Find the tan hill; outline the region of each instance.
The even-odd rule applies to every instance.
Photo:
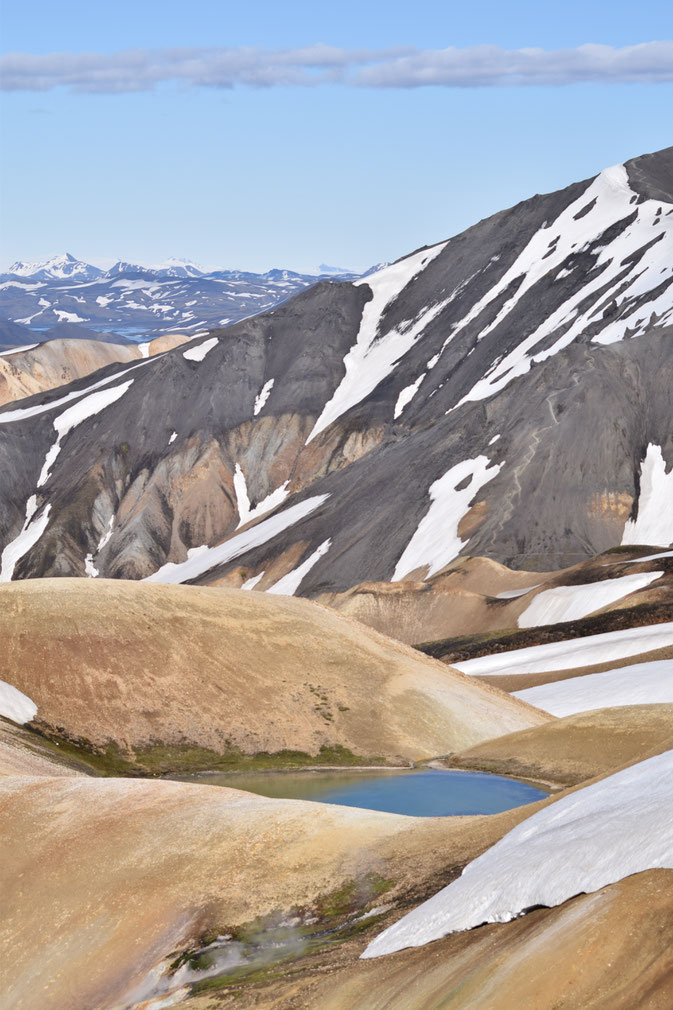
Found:
[[[563,602],[571,615],[570,604],[584,617],[645,604],[673,604],[673,557],[638,563],[638,554],[647,557],[657,551],[634,547],[606,553],[561,570],[550,572],[517,571],[485,557],[460,558],[426,581],[365,582],[342,593],[318,595],[319,601],[383,633],[409,644],[427,643],[442,639],[477,635],[511,628],[537,626],[564,620]],[[543,605],[549,598],[542,595],[556,589],[564,589],[566,599],[556,603],[558,615]],[[543,598],[532,609],[537,596]],[[661,578],[653,573],[664,570]]]
[[[294,800],[275,800],[225,788],[171,782],[73,777],[0,777],[3,850],[3,913],[0,927],[5,963],[0,1006],[17,1010],[101,1010],[127,1006],[141,1000],[123,997],[149,979],[154,967],[199,943],[199,937],[220,935],[269,913],[310,908],[313,920],[333,925],[347,907],[352,912],[395,899],[402,890],[424,895],[450,879],[465,862],[479,854],[537,806],[522,807],[496,816],[422,819]]]
[[[289,749],[316,756],[322,748],[343,748],[362,757],[414,760],[458,750],[495,736],[547,722],[550,717],[498,690],[482,684],[310,601],[227,589],[100,580],[50,579],[0,585],[0,637],[5,647],[2,678],[36,702],[38,725],[60,736],[132,752],[144,768],[182,767],[186,760],[208,767],[218,755],[254,754]]]
[[[495,773],[537,779],[569,785],[597,776],[608,774],[633,761],[639,761],[673,747],[673,704],[653,704],[602,709],[565,717],[535,728],[516,732],[478,745],[451,757],[450,766],[484,770]]]
[[[53,339],[26,350],[19,348],[16,352],[3,354],[0,358],[0,405],[52,389],[71,382],[112,363],[133,361],[145,357],[150,357],[179,345],[187,339],[184,335],[170,334],[155,338],[144,345],[129,344],[125,345],[85,339]]]

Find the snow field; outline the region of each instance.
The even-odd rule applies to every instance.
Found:
[[[514,692],[515,696],[538,708],[560,717],[602,708],[646,704],[673,703],[673,660],[661,660],[632,665],[608,671],[572,678]]]
[[[608,579],[588,584],[555,587],[537,594],[526,609],[519,617],[517,623],[520,628],[527,628],[549,624],[578,620],[624,597],[645,587],[663,575],[663,570]]]
[[[453,664],[455,668],[469,675],[506,675],[550,672],[605,663],[673,645],[673,621],[545,644],[480,657]]]
[[[507,922],[536,905],[554,907],[580,893],[590,893],[630,875],[652,868],[673,868],[673,751],[667,751],[557,800],[525,820],[464,869],[462,876],[376,937],[364,951],[362,958],[370,958],[425,944],[453,932],[467,930],[487,922]]]

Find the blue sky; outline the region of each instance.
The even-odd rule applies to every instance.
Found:
[[[615,53],[576,50],[593,42],[614,50],[673,39],[670,2],[510,2],[336,2],[328,5],[292,0],[243,5],[222,0],[118,0],[114,5],[26,0],[3,4],[2,52],[14,54],[2,99],[2,266],[16,259],[39,259],[64,250],[87,260],[122,258],[150,262],[181,255],[202,263],[262,270],[276,265],[308,270],[323,262],[359,269],[446,237],[519,200],[591,176],[604,166],[672,144],[673,62],[666,47]],[[222,87],[222,46],[233,63],[233,87]],[[319,68],[304,52],[319,43],[332,47]],[[454,47],[449,69],[437,51]],[[544,50],[533,56],[518,51],[530,48]]]

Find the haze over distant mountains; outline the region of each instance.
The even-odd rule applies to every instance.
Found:
[[[0,327],[0,346],[29,342],[35,333],[61,337],[67,334],[49,332],[56,326],[68,324],[88,329],[80,335],[91,339],[94,332],[106,332],[108,339],[152,337],[164,332],[183,332],[192,334],[200,330],[228,324],[269,309],[321,280],[354,280],[360,275],[322,264],[314,275],[282,269],[272,269],[263,274],[227,269],[203,270],[190,261],[172,258],[163,263],[149,266],[119,260],[107,271],[66,253],[42,262],[15,262],[0,278],[0,322],[26,327],[23,336],[5,325]],[[78,336],[77,330],[67,333],[69,337]]]

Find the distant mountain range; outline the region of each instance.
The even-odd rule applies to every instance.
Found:
[[[43,335],[61,323],[88,329],[83,337],[91,338],[91,332],[106,333],[106,339],[144,339],[168,332],[196,333],[200,330],[229,324],[270,309],[321,280],[343,281],[356,279],[360,275],[321,264],[318,274],[304,274],[282,269],[273,269],[262,274],[224,269],[204,271],[190,261],[174,259],[149,267],[120,260],[106,271],[66,253],[42,262],[14,262],[7,273],[0,274],[0,346],[35,339],[35,334]],[[16,340],[3,331],[2,321],[26,327],[28,332]],[[77,336],[77,330],[71,330],[69,337]]]

